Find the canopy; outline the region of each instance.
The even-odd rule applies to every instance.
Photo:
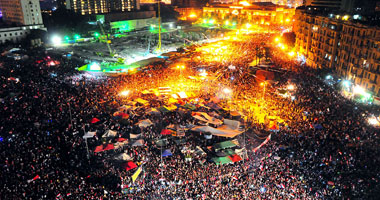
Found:
[[[196,146],[196,148],[195,153],[199,155],[205,155],[206,154],[203,149],[199,146]]]
[[[170,150],[171,149],[167,149],[162,153],[162,157],[172,156],[172,154]]]
[[[171,131],[167,129],[163,129],[161,132],[161,135],[171,135]]]
[[[221,142],[214,145],[213,146],[216,151],[223,149],[235,147],[237,145],[231,141],[223,141],[225,142]]]
[[[92,124],[96,123],[100,121],[98,118],[93,118],[91,121]]]
[[[192,113],[193,117],[194,118],[207,123],[210,124],[212,124],[216,126],[222,125],[223,123],[222,121],[216,118],[209,116],[207,113],[203,112],[194,112]]]
[[[136,140],[132,145],[133,146],[143,146],[144,144],[144,140],[142,139],[138,139],[140,140]]]
[[[122,167],[128,171],[133,169],[136,168],[137,168],[137,166],[134,162],[130,161],[127,162],[122,164]]]
[[[123,138],[117,138],[116,141],[119,142],[124,142],[129,141],[127,139]]]
[[[102,138],[109,137],[115,137],[117,133],[116,131],[111,130],[107,130],[103,136],[102,137]]]
[[[113,116],[118,117],[120,117],[124,119],[128,119],[129,117],[130,116],[126,113],[119,111],[118,111],[114,113]]]
[[[170,111],[170,110],[163,106],[159,107],[161,108],[158,108],[159,111],[163,113],[171,112]]]
[[[208,126],[198,126],[194,127],[191,129],[192,131],[201,132],[208,132],[212,134],[213,135],[232,138],[243,133],[243,131],[239,131],[240,123],[239,121],[233,120],[224,119],[224,121],[225,125],[223,125],[217,128],[215,128]]]
[[[225,164],[232,163],[231,159],[230,158],[226,156],[227,157],[213,157],[212,159],[217,165],[221,164]]]
[[[121,160],[128,161],[132,160],[132,156],[131,158],[128,154],[124,153],[120,153],[122,154],[119,154],[115,156],[114,155],[114,160]]]
[[[239,155],[235,154],[231,156],[227,156],[231,159],[232,162],[237,162],[242,160],[242,159]]]
[[[140,134],[130,134],[130,139],[136,139],[140,137],[142,135]]]
[[[141,129],[141,127],[145,128],[154,124],[148,119],[146,119],[144,120],[139,121],[138,125]]]
[[[83,139],[92,138],[95,136],[96,136],[96,131],[92,132],[87,132],[83,137]]]
[[[149,103],[149,101],[139,98],[135,99],[134,101],[139,103],[143,105],[148,105]]]
[[[114,145],[112,144],[108,144],[106,145],[100,145],[96,147],[94,151],[95,153],[105,151],[114,149]]]

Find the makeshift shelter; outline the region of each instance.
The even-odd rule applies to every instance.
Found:
[[[223,124],[224,123],[220,120],[216,118],[209,116],[207,113],[203,112],[193,112],[192,114],[193,118],[194,118],[203,122],[208,123],[206,124],[211,124],[215,126],[219,126]]]
[[[134,162],[130,161],[127,162],[122,164],[122,167],[128,171],[133,170],[131,169],[137,168],[137,166]]]
[[[173,133],[171,131],[167,129],[163,129],[161,132],[161,135],[170,135]]]
[[[111,130],[107,130],[103,136],[102,137],[102,138],[111,137],[115,137],[117,133],[116,131]]]
[[[162,157],[172,156],[172,151],[171,153],[170,149],[166,149],[164,152],[163,150]]]
[[[95,153],[105,151],[114,149],[114,145],[112,144],[108,144],[106,145],[100,145],[96,147],[94,151]]]
[[[140,134],[130,134],[130,139],[136,139],[140,137],[142,135]]]
[[[213,128],[209,126],[197,126],[191,129],[193,131],[206,133],[210,133],[213,135],[232,138],[244,132],[239,130],[240,124],[240,122],[235,120],[232,120],[224,119],[224,124],[226,125],[223,125],[217,128]]]
[[[236,162],[243,160],[242,159],[239,155],[235,154],[234,155],[228,156],[231,160],[231,161],[235,163]]]
[[[93,124],[100,122],[101,121],[97,118],[92,118],[92,120],[90,122]]]
[[[158,108],[159,111],[163,113],[166,113],[171,111],[164,106],[160,106],[162,107]]]
[[[261,82],[267,80],[274,80],[275,76],[274,72],[263,70],[257,70],[256,73],[256,78],[258,82]]]
[[[125,153],[120,153],[122,154],[119,154],[113,157],[114,160],[118,160],[129,161],[133,160],[133,158],[129,156],[129,155]]]
[[[96,131],[92,132],[87,132],[83,137],[83,139],[92,138],[95,136],[96,136]]]
[[[221,152],[223,152],[227,155],[229,156],[234,155],[236,154],[234,150],[230,149],[226,149]]]
[[[128,140],[124,138],[117,138],[116,141],[119,142],[128,142]]]
[[[215,163],[215,164],[219,165],[220,164],[225,164],[232,163],[231,159],[229,157],[225,156],[226,157],[213,157],[212,159]]]
[[[200,146],[196,146],[196,148],[195,153],[202,156],[202,155],[206,155],[206,151],[205,153],[204,151]]]
[[[163,147],[161,146],[166,146],[168,143],[169,142],[165,139],[159,139],[154,142],[158,145],[157,146]]]
[[[135,99],[134,101],[139,103],[145,106],[148,105],[149,105],[149,101],[139,98]]]
[[[143,146],[144,144],[144,140],[142,139],[138,139],[140,140],[136,140],[132,145],[133,146]]]
[[[124,119],[128,119],[129,117],[129,115],[128,114],[121,111],[118,111],[114,113],[113,116],[115,117],[119,117]]]
[[[213,145],[214,149],[217,151],[222,150],[220,149],[225,149],[229,148],[236,147],[236,144],[231,141],[223,141],[225,142],[221,142]]]

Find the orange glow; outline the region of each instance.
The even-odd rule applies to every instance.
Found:
[[[246,6],[251,6],[251,4],[246,1],[242,1],[238,3],[241,5]]]
[[[196,18],[198,16],[194,13],[191,13],[189,16],[189,18]]]

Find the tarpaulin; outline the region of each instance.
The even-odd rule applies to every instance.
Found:
[[[137,166],[134,162],[130,161],[127,161],[129,162],[123,163],[122,167],[128,171],[133,169],[138,167]]]
[[[93,118],[91,121],[92,124],[96,123],[100,121],[98,118]]]

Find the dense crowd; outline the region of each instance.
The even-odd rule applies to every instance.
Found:
[[[129,118],[122,123],[114,118],[113,113],[127,101],[117,93],[128,87],[135,97],[137,92],[168,81],[174,82],[182,73],[173,77],[172,72],[161,66],[152,66],[146,70],[133,75],[116,78],[89,76],[82,76],[73,69],[79,66],[79,62],[59,58],[60,65],[47,67],[48,60],[37,64],[35,55],[26,61],[17,61],[1,58],[1,77],[0,154],[2,175],[0,193],[0,199],[189,199],[375,199],[379,193],[379,131],[367,125],[365,111],[360,106],[345,99],[335,90],[326,85],[311,71],[285,59],[273,58],[274,66],[281,68],[298,67],[298,72],[284,72],[278,75],[281,79],[267,88],[268,92],[263,96],[260,87],[254,85],[256,80],[245,67],[251,55],[246,53],[243,58],[226,63],[220,62],[210,71],[223,74],[217,79],[235,90],[233,106],[252,118],[246,124],[248,129],[246,137],[247,159],[233,164],[217,165],[209,161],[209,157],[203,155],[187,162],[181,152],[184,147],[194,149],[198,146],[206,147],[213,144],[194,134],[186,133],[186,142],[178,145],[172,137],[167,137],[166,147],[171,149],[173,156],[162,159],[157,139],[162,139],[161,130],[171,124],[185,126],[194,122],[189,111],[177,111],[153,115],[146,114],[146,108],[138,108],[129,113]],[[97,145],[115,142],[115,138],[101,138],[107,129],[117,130],[117,137],[131,138],[131,134],[141,134],[145,144],[137,147],[127,146],[115,150],[98,153],[93,152]],[[254,120],[258,115],[245,111],[250,108],[238,104],[260,106],[259,112],[280,116],[286,123],[275,132],[269,132],[268,127]],[[131,179],[133,171],[127,171],[110,158],[119,152],[126,152],[144,171],[134,183]],[[295,100],[277,97],[276,89],[288,84],[289,79],[296,87]],[[263,139],[258,136],[271,134],[271,140],[257,151],[252,151],[255,144]],[[82,136],[89,131],[97,131],[95,139],[88,139],[89,157],[87,153],[86,143]],[[143,128],[135,124],[144,119],[150,119],[153,125]],[[233,72],[218,70],[232,64],[238,68]],[[161,101],[150,101],[150,107],[158,107],[165,104]],[[208,100],[212,97],[212,92],[206,90],[201,97]],[[252,44],[241,47],[253,52],[257,48]],[[99,123],[90,123],[93,118],[101,119]],[[242,145],[242,134],[237,138]],[[199,65],[190,61],[189,66]],[[322,128],[316,128],[314,124],[320,124]],[[218,143],[223,138],[214,138]],[[230,117],[226,111],[222,116]]]

